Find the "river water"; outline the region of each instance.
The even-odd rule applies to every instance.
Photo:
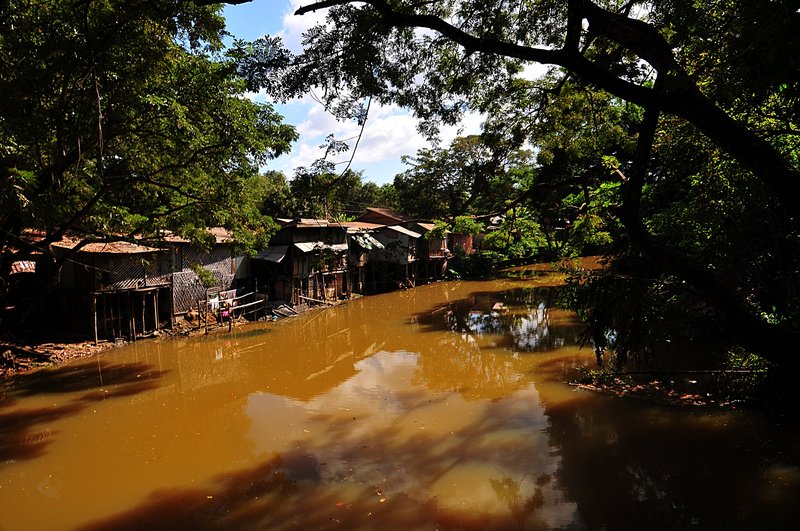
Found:
[[[517,529],[796,529],[800,522],[800,433],[792,422],[741,411],[674,407],[596,394],[567,384],[580,367],[593,365],[594,353],[575,344],[581,327],[573,314],[556,308],[555,278],[546,276],[527,279],[445,283],[351,301],[344,305],[272,323],[252,324],[228,334],[138,342],[83,361],[4,382],[0,396],[0,530],[82,529]]]

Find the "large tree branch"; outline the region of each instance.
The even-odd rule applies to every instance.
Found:
[[[530,47],[472,35],[435,16],[403,12],[392,8],[386,0],[323,0],[298,9],[295,14],[301,15],[315,10],[359,2],[368,4],[380,15],[383,23],[392,27],[418,27],[433,30],[459,44],[468,51],[494,54],[516,59],[560,66],[616,96],[646,108],[654,107],[685,119],[694,125],[742,164],[745,168],[757,175],[776,197],[784,212],[796,220],[800,220],[800,204],[794,198],[800,196],[800,171],[766,141],[751,132],[732,118],[701,93],[695,84],[677,63],[667,42],[652,25],[604,10],[589,0],[577,0],[573,2],[571,18],[574,24],[579,12],[589,21],[592,32],[601,34],[633,52],[653,65],[665,84],[658,95],[651,89],[620,78],[604,67],[569,49],[555,50]],[[567,42],[568,46],[575,46],[574,28]]]
[[[632,248],[644,255],[653,263],[653,267],[677,276],[685,281],[706,298],[726,323],[732,336],[742,345],[772,361],[788,366],[800,365],[800,358],[789,355],[784,345],[800,341],[800,331],[783,325],[772,325],[759,318],[754,308],[745,301],[746,294],[739,291],[735,285],[722,279],[714,269],[677,249],[660,243],[651,235],[642,221],[640,209],[643,187],[660,113],[657,108],[646,109],[638,139],[632,167],[623,185],[621,218],[630,238]],[[657,79],[654,90],[661,90],[661,82]]]
[[[420,14],[392,7],[387,0],[322,0],[300,8],[294,14],[301,15],[317,10],[356,3],[368,4],[380,17],[381,22],[389,27],[416,27],[430,29],[460,45],[469,52],[479,52],[563,67],[588,82],[616,96],[646,108],[656,107],[667,113],[686,119],[757,176],[773,194],[785,214],[796,221],[800,220],[800,203],[794,199],[800,195],[800,170],[767,142],[736,121],[703,94],[676,61],[670,46],[656,28],[648,23],[606,10],[589,0],[571,0],[569,8],[566,46],[559,50],[538,48],[472,35],[434,15]],[[588,20],[592,35],[601,35],[633,52],[653,66],[663,80],[664,88],[657,94],[651,89],[621,78],[606,67],[593,62],[574,48],[579,38],[578,22]],[[239,4],[245,1],[234,0],[228,3]]]

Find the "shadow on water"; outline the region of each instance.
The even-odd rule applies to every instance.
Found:
[[[108,396],[116,393],[128,394],[129,387],[147,391],[149,385],[157,386],[157,380],[166,373],[155,369],[152,365],[141,363],[114,364],[100,360],[92,362],[63,366],[53,369],[15,376],[9,383],[8,387],[12,388],[11,394],[18,396],[30,396],[46,394],[63,394],[84,391],[90,392],[86,397],[92,399],[92,390],[107,388]],[[109,389],[115,386],[122,386],[115,389]]]
[[[576,392],[573,399],[543,405],[550,423],[543,431],[523,430],[510,437],[486,436],[514,425],[525,426],[526,412],[520,411],[516,420],[497,402],[453,434],[422,432],[409,436],[396,425],[359,432],[358,420],[326,411],[324,440],[333,441],[321,449],[299,439],[293,449],[256,466],[213,477],[211,487],[156,490],[140,506],[86,526],[83,530],[122,529],[368,529],[547,530],[547,511],[569,511],[565,528],[624,530],[743,529],[788,529],[799,520],[800,510],[794,503],[800,493],[800,481],[786,470],[798,464],[784,462],[784,455],[795,455],[788,444],[776,446],[769,436],[757,436],[760,426],[737,418],[659,408]],[[477,506],[442,503],[439,496],[460,469],[484,461],[491,454],[495,472],[477,483],[493,494],[502,512],[488,512]],[[428,403],[431,395],[421,392],[403,396],[411,411]],[[547,441],[546,452],[533,441],[538,437]],[[556,455],[556,468],[546,468]]]
[[[690,412],[683,408],[658,408],[644,402],[607,397],[597,397],[579,404],[566,402],[545,407],[551,425],[548,431],[551,445],[559,450],[562,461],[556,481],[576,503],[580,518],[588,529],[649,529],[653,530],[716,529],[794,529],[800,519],[800,508],[795,503],[800,497],[800,465],[797,454],[798,433],[796,427],[787,431],[770,426],[761,419],[729,412],[698,411]]]
[[[432,436],[423,431],[410,436],[396,425],[374,430],[359,430],[358,420],[326,411],[324,440],[333,442],[318,450],[303,440],[290,445],[295,449],[268,459],[259,465],[214,477],[209,488],[162,489],[152,492],[144,502],[132,509],[82,527],[83,531],[106,529],[296,529],[421,529],[498,530],[514,529],[542,530],[547,528],[537,514],[543,499],[540,489],[552,481],[550,475],[511,478],[499,469],[513,469],[530,458],[530,445],[524,440],[500,439],[485,436],[507,421],[491,406],[483,415],[454,434]],[[444,478],[464,464],[484,461],[491,454],[497,467],[492,477],[482,480],[505,512],[500,514],[466,506],[441,505],[430,486],[445,483]],[[412,408],[428,405],[430,394],[406,393],[403,398]]]
[[[0,414],[0,464],[9,461],[34,459],[45,454],[47,446],[53,441],[58,432],[49,428],[48,425],[63,418],[81,413],[92,402],[131,396],[157,388],[164,372],[153,369],[151,365],[142,363],[124,364],[113,364],[106,362],[91,362],[77,365],[72,365],[20,375],[4,383],[4,396],[0,404],[7,411]],[[66,404],[43,408],[31,408],[9,411],[16,403],[15,397],[56,394],[79,393],[85,391]]]
[[[72,403],[60,407],[18,410],[11,413],[0,414],[0,466],[7,461],[33,459],[44,455],[46,448],[51,442],[56,432],[49,429],[34,429],[38,426],[49,423],[64,417],[78,413],[86,407],[79,403]]]

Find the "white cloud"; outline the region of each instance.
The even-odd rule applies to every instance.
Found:
[[[401,160],[402,155],[414,155],[420,149],[431,145],[417,130],[418,120],[407,111],[396,106],[380,106],[373,103],[369,116],[351,166],[354,170],[367,169],[365,179],[387,182],[397,173],[406,169]],[[310,165],[325,153],[320,147],[328,134],[333,134],[337,140],[346,141],[353,150],[361,128],[355,121],[341,122],[336,120],[310,94],[277,109],[286,117],[287,122],[295,124],[300,137],[290,153],[281,157],[269,166],[282,171],[289,177],[297,167]],[[282,15],[282,25],[277,34],[282,37],[286,46],[295,53],[301,52],[302,34],[311,27],[324,21],[327,10],[323,9],[300,16],[294,15],[295,11],[310,0],[291,0]],[[479,132],[483,117],[471,114],[466,116],[461,126],[441,128],[440,140],[445,145],[460,134],[473,134]],[[349,151],[338,155],[334,162],[343,162],[339,167],[343,169],[353,153]],[[260,93],[246,95],[255,101],[266,101],[265,94]]]
[[[321,105],[316,103],[310,105],[303,121],[297,125],[300,140],[294,147],[291,153],[279,160],[280,169],[290,175],[296,167],[311,165],[317,159],[324,155],[324,149],[320,148],[326,136],[332,133],[336,139],[348,142],[351,150],[337,155],[333,162],[341,163],[342,168],[353,155],[352,169],[359,170],[369,165],[384,164],[387,175],[380,175],[383,182],[404,168],[400,160],[403,155],[414,155],[419,150],[432,144],[417,131],[418,120],[407,111],[395,106],[372,106],[370,114],[357,147],[356,142],[361,129],[355,121],[341,122],[325,111]],[[460,126],[445,126],[440,133],[440,141],[446,145],[459,135],[473,134],[479,132],[483,117],[475,114],[468,114]],[[351,151],[355,148],[355,156]]]
[[[291,0],[288,9],[284,12],[283,19],[283,25],[278,35],[283,39],[284,43],[292,52],[299,53],[302,49],[302,34],[310,28],[316,25],[324,22],[327,11],[327,9],[322,9],[314,12],[310,12],[300,16],[295,15],[296,10],[310,2],[307,0]]]

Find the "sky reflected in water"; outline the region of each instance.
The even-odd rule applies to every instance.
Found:
[[[444,283],[353,301],[345,305],[273,323],[252,325],[233,334],[139,342],[91,359],[3,383],[0,406],[0,529],[599,529],[681,529],[786,528],[797,521],[800,490],[800,438],[794,425],[746,413],[680,409],[596,395],[567,385],[579,368],[592,365],[593,353],[574,344],[582,327],[571,313],[557,308],[557,289],[543,276],[529,279]]]

